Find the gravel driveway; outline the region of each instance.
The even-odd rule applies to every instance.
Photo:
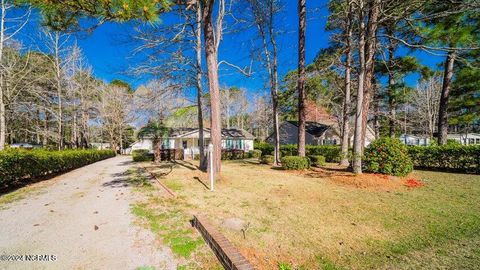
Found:
[[[176,263],[170,250],[159,243],[151,232],[133,224],[135,218],[130,211],[130,204],[141,199],[140,194],[132,192],[123,174],[131,165],[131,157],[116,157],[89,165],[54,178],[51,182],[39,192],[27,195],[27,197],[9,204],[6,208],[0,210],[0,269],[135,269],[141,267],[145,269],[176,269]],[[16,262],[4,260],[13,260],[12,255],[21,255]]]

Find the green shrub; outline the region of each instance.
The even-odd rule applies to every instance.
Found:
[[[144,149],[139,149],[137,150],[133,150],[132,153],[132,157],[134,162],[153,161],[154,159],[154,155],[149,153],[149,151]]]
[[[114,157],[115,153],[111,150],[74,150],[52,151],[41,149],[30,150],[18,149],[8,149],[0,152],[0,188],[5,188],[11,186],[20,186],[25,184],[31,179],[39,178],[48,176],[78,168],[107,158]]]
[[[260,158],[262,154],[262,151],[257,149],[249,151],[249,157],[252,158]]]
[[[270,155],[264,155],[260,157],[260,163],[265,164],[273,164],[274,162],[274,156]]]
[[[320,155],[311,155],[313,156],[308,156],[312,165],[312,166],[316,167],[320,167],[325,165],[325,157]]]
[[[261,142],[255,142],[254,145],[254,149],[259,150],[261,151],[262,155],[273,155],[274,147],[272,144]]]
[[[341,158],[341,147],[337,145],[320,145],[316,146],[308,145],[306,147],[306,154],[307,156],[320,155],[325,157],[325,161],[334,163],[336,162],[340,162]]]
[[[415,168],[424,169],[428,169],[469,173],[480,173],[480,145],[475,145],[467,146],[451,144],[440,146],[430,146],[426,147],[420,146],[409,146],[408,149],[409,155],[413,162]]]
[[[413,170],[413,164],[408,152],[407,146],[401,143],[399,139],[393,138],[381,138],[374,141],[364,150],[363,166],[365,171],[398,176],[405,176]]]
[[[340,146],[336,145],[306,145],[306,156],[316,155],[320,155],[324,156],[327,162],[340,162],[341,158],[341,150]],[[297,145],[290,144],[286,145],[280,145],[280,156],[293,156],[297,155]],[[254,148],[262,151],[262,155],[273,155],[274,147],[273,145],[266,143],[256,143]]]
[[[243,159],[245,154],[243,150],[233,149],[222,149],[221,152],[221,159],[224,160],[236,160]]]
[[[293,156],[286,156],[281,159],[282,165],[283,168],[287,170],[301,170],[308,169],[310,166],[310,161],[309,159],[305,157]]]

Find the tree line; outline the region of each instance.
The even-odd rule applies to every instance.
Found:
[[[299,122],[299,155],[305,155],[305,105],[308,98],[326,106],[339,119],[342,142],[343,164],[348,164],[348,140],[353,133],[354,139],[353,170],[361,174],[361,162],[367,126],[372,124],[377,136],[397,136],[401,128],[424,130],[429,137],[438,132],[438,144],[446,144],[449,123],[464,127],[478,126],[478,54],[479,50],[478,23],[480,3],[475,0],[453,1],[421,0],[329,0],[328,5],[329,13],[327,24],[329,47],[320,49],[315,61],[307,65],[305,55],[305,42],[311,38],[307,34],[308,16],[322,16],[308,9],[310,1],[298,0],[298,68],[280,79],[278,38],[285,30],[279,20],[284,8],[284,2],[277,0],[230,1],[226,0],[152,1],[81,1],[77,0],[57,1],[29,0],[24,3],[39,9],[52,33],[85,30],[81,22],[83,17],[97,18],[96,24],[87,26],[90,32],[105,21],[157,21],[164,13],[175,14],[178,20],[163,23],[153,28],[139,24],[135,38],[141,42],[136,51],[147,56],[135,71],[139,74],[149,73],[159,79],[160,89],[195,89],[196,120],[202,139],[205,122],[209,124],[214,151],[215,170],[220,172],[221,127],[233,124],[242,126],[249,120],[264,128],[263,133],[272,133],[275,144],[274,159],[276,165],[279,161],[279,122],[282,117],[296,117]],[[262,72],[267,74],[266,83],[269,95],[255,97],[256,109],[248,111],[244,104],[227,104],[233,92],[223,90],[219,81],[219,68],[224,66],[245,76],[252,75],[252,67],[239,67],[218,53],[224,36],[245,29],[254,29],[256,36],[252,51],[252,60],[261,62]],[[417,57],[421,53],[444,57],[443,68],[437,70],[421,64]],[[53,99],[57,134],[65,132],[63,126],[63,104],[58,94]],[[419,77],[417,86],[412,88],[406,82],[413,73]],[[204,147],[200,144],[201,167],[206,168]],[[61,72],[53,68],[53,78],[63,76]],[[64,87],[60,83],[52,86],[57,92]],[[236,110],[237,120],[231,117],[231,109]],[[192,110],[183,110],[185,114],[192,115]],[[242,100],[239,93],[234,99]]]

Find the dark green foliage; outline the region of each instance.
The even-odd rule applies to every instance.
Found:
[[[249,151],[249,157],[252,158],[260,158],[262,154],[262,151],[257,149]]]
[[[243,159],[245,155],[244,151],[243,150],[229,149],[222,149],[221,158],[223,160],[236,160]]]
[[[262,155],[272,155],[274,151],[274,146],[271,144],[263,142],[255,142],[254,145],[254,149],[259,150],[262,152]]]
[[[289,170],[304,170],[309,168],[310,166],[310,161],[307,157],[291,156],[284,156],[286,157],[281,158],[282,166],[284,169]]]
[[[133,150],[132,153],[132,157],[134,162],[153,161],[154,157],[152,153],[151,155],[148,150],[142,149],[138,149],[140,150]]]
[[[263,164],[273,164],[274,160],[274,157],[271,155],[264,155],[260,157],[260,163]]]
[[[413,164],[411,159],[408,154],[407,146],[403,144],[397,138],[382,138],[372,142],[365,150],[363,161],[364,170],[370,172],[399,176],[405,176],[413,170]]]
[[[451,144],[440,146],[431,146],[427,147],[415,146],[408,147],[408,151],[415,167],[416,168],[450,171],[480,174],[480,146],[478,145],[467,146]]]
[[[307,156],[320,155],[325,157],[325,161],[328,162],[340,162],[341,158],[341,150],[340,146],[328,145],[322,145],[318,146],[307,146],[306,148],[306,152]]]
[[[133,0],[111,1],[95,1],[73,0],[51,0],[47,1],[41,0],[20,0],[17,4],[30,4],[39,9],[42,15],[44,24],[55,30],[65,30],[79,27],[81,18],[89,17],[90,18],[97,18],[103,21],[125,21],[138,19],[153,22],[158,21],[161,13],[167,11],[171,8],[172,2],[168,0]]]
[[[339,146],[331,145],[306,145],[306,156],[316,155],[320,155],[325,157],[326,162],[339,162],[341,158],[341,149]],[[297,145],[281,145],[280,152],[281,156],[292,156],[297,155]],[[273,145],[266,143],[256,143],[254,148],[262,151],[262,155],[273,155],[273,151],[274,149]]]
[[[468,65],[463,62],[458,63],[459,68],[456,74],[456,79],[453,85],[449,105],[449,123],[453,125],[457,125],[461,127],[468,127],[480,123],[480,49],[461,56],[464,58],[471,59]]]
[[[325,165],[325,157],[320,155],[312,155],[307,157],[311,160],[310,161],[312,166],[316,167],[320,167]]]
[[[110,150],[74,150],[50,151],[42,149],[34,150],[12,149],[0,151],[0,188],[25,185],[30,179],[34,179],[68,171],[77,168],[108,158],[116,156],[114,152]]]

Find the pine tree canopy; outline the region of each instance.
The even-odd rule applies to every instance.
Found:
[[[30,4],[35,7],[40,9],[44,21],[43,23],[52,29],[60,31],[80,27],[80,20],[86,18],[97,18],[100,22],[109,21],[124,21],[137,19],[152,22],[158,21],[160,14],[167,11],[172,7],[173,3],[168,0],[21,0],[20,4]]]

